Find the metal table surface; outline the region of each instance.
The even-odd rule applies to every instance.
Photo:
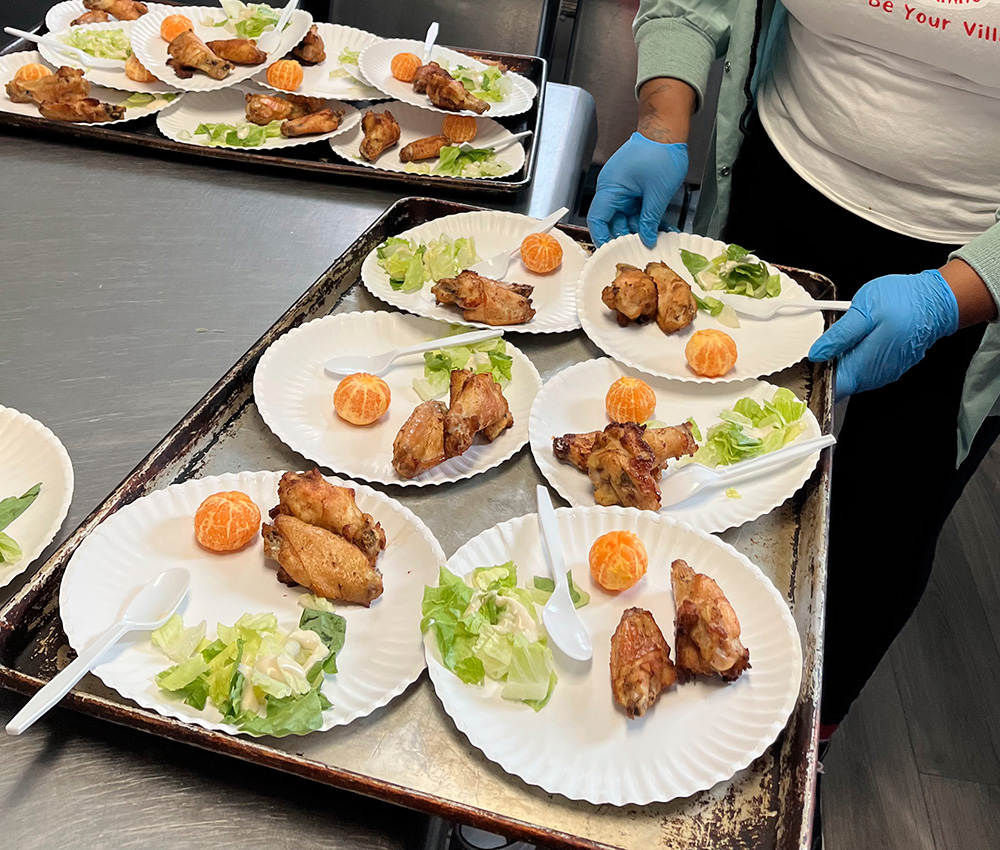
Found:
[[[391,203],[408,193],[402,188],[362,190],[333,183],[76,146],[31,135],[0,133],[0,402],[43,421],[63,440],[73,460],[76,482],[70,513],[53,545],[34,564],[41,565],[55,547],[326,268]],[[264,846],[270,848],[409,848],[424,845],[426,816],[102,723],[58,708],[21,739],[0,738],[0,844],[13,850],[131,848]],[[539,172],[531,192],[505,207],[540,216],[563,204],[573,207],[579,171],[590,162],[596,132],[593,99],[580,89],[550,83],[540,139]],[[0,725],[5,724],[25,700],[0,690]],[[0,592],[0,604],[24,583],[24,575]]]

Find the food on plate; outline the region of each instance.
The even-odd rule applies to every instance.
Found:
[[[411,292],[421,289],[425,282],[438,280],[456,275],[481,259],[476,251],[475,240],[471,237],[452,238],[445,233],[425,244],[397,237],[390,237],[376,249],[377,263],[388,275],[391,288],[396,291]]]
[[[15,540],[2,531],[26,511],[36,499],[42,486],[40,482],[30,488],[19,497],[12,496],[0,500],[0,563],[13,564],[22,557],[22,550]]]
[[[661,428],[651,428],[635,423],[613,423],[601,431],[565,435],[553,438],[553,451],[558,460],[571,464],[587,474],[594,486],[595,501],[602,506],[616,505],[659,511],[661,497],[659,482],[663,470],[669,460],[696,453],[698,447],[692,435],[692,427],[689,423]]]
[[[593,579],[604,589],[613,592],[619,592],[634,586],[646,573],[648,566],[648,555],[640,538],[632,532],[623,530],[606,533],[597,538],[589,551],[588,562]]]
[[[623,707],[629,718],[641,717],[655,702],[661,692],[673,686],[678,678],[674,664],[670,658],[670,650],[652,614],[643,608],[633,607],[624,611],[611,640],[610,664],[612,693],[616,702]]]
[[[605,397],[605,408],[608,416],[612,422],[628,422],[643,423],[651,419],[655,413],[656,399],[654,391],[646,382],[634,377],[622,376],[612,383]]]
[[[466,369],[474,373],[489,373],[501,388],[505,388],[511,379],[513,358],[507,352],[507,343],[501,338],[464,346],[452,346],[424,353],[424,377],[414,379],[412,386],[422,400],[426,401],[450,392],[452,371]]]
[[[211,495],[202,502],[194,515],[194,527],[195,537],[199,545],[208,550],[217,553],[226,553],[236,551],[244,547],[256,536],[260,526],[261,516],[259,508],[246,494],[239,491],[228,491]]]
[[[533,581],[533,586],[530,590],[533,598],[537,604],[544,606],[548,601],[555,589],[555,581],[550,577],[534,576]],[[567,579],[571,601],[577,609],[590,603],[590,595],[575,583],[572,576],[572,570],[567,570]]]
[[[437,158],[442,148],[449,144],[449,139],[443,135],[438,135],[417,140],[406,145],[399,151],[399,158],[402,163]]]
[[[262,126],[266,125],[276,120],[296,119],[323,109],[326,101],[322,98],[307,97],[290,94],[281,95],[271,94],[246,94],[245,99],[246,104],[245,111],[246,117],[249,122]]]
[[[555,237],[547,233],[533,233],[525,236],[521,243],[520,250],[522,262],[529,271],[538,274],[547,274],[557,269],[562,262],[563,254],[563,248]]]
[[[66,101],[44,101],[38,105],[39,112],[43,117],[55,120],[78,123],[99,123],[124,119],[126,107],[101,102],[93,98],[85,98]]]
[[[481,685],[488,679],[502,683],[500,694],[505,699],[524,702],[538,712],[546,705],[558,680],[551,651],[531,590],[518,586],[517,566],[511,561],[501,565],[476,568],[463,579],[444,567],[440,568],[438,585],[425,587],[422,603],[421,632],[432,631],[443,665],[467,684]]]
[[[288,91],[294,91],[302,84],[304,77],[302,66],[295,60],[281,59],[268,67],[266,76],[267,82],[274,87]]]
[[[325,46],[316,24],[312,24],[304,37],[291,51],[291,55],[303,65],[311,66],[324,62],[326,58]]]
[[[510,79],[506,74],[506,67],[498,62],[487,62],[483,69],[478,70],[462,65],[458,65],[448,70],[458,80],[476,97],[486,101],[495,102],[501,102],[511,91],[513,87]]]
[[[439,279],[431,289],[438,304],[456,304],[463,312],[463,318],[467,321],[476,321],[494,326],[524,324],[532,319],[536,312],[531,305],[533,286],[490,279],[466,269],[455,277]]]
[[[136,82],[149,83],[156,82],[157,78],[144,67],[135,55],[131,55],[125,62],[125,73],[128,78]]]
[[[111,16],[105,11],[96,10],[94,11],[88,11],[84,13],[70,22],[71,27],[97,23],[111,22]]]
[[[427,79],[426,86],[426,93],[431,103],[438,108],[454,111],[468,110],[480,115],[490,109],[489,103],[472,95],[462,83],[448,75],[434,74]]]
[[[234,70],[234,66],[211,51],[205,43],[192,31],[184,31],[177,35],[169,44],[167,50],[171,57],[166,64],[172,67],[179,78],[186,79],[193,77],[195,70],[199,70],[216,80],[223,80]]]
[[[55,72],[35,80],[21,81],[13,79],[6,84],[6,91],[11,100],[18,103],[35,103],[43,117],[70,122],[96,123],[122,119],[125,114],[125,107],[108,104],[89,97],[90,83],[83,76],[83,70],[62,66]]]
[[[726,333],[717,329],[702,329],[692,334],[685,347],[685,356],[690,367],[697,374],[704,377],[721,377],[730,371],[736,364],[738,355],[735,341]]]
[[[752,260],[748,251],[740,246],[732,244],[723,252],[711,260],[699,254],[682,249],[680,253],[683,262],[701,289],[708,291],[718,290],[733,295],[741,295],[756,298],[775,297],[781,294],[780,274],[772,274],[765,263]]]
[[[172,14],[167,16],[161,21],[160,28],[160,33],[162,38],[169,43],[181,33],[187,31],[193,31],[194,27],[192,22],[189,18],[182,14]]]
[[[405,479],[411,479],[447,460],[444,447],[444,421],[447,409],[443,402],[431,400],[422,403],[416,407],[402,426],[394,439],[392,464],[397,473]]]
[[[418,70],[423,64],[420,58],[415,54],[406,52],[394,55],[390,63],[390,70],[393,77],[402,82],[412,83]]]
[[[262,526],[265,556],[278,562],[277,580],[290,586],[301,585],[320,596],[368,606],[383,593],[383,578],[375,562],[385,543],[381,529],[369,515],[362,513],[356,506],[353,489],[323,487],[322,478],[317,473],[304,476],[286,472],[279,484],[279,504],[268,513],[273,522]]]
[[[400,136],[400,128],[398,123],[389,111],[379,112],[368,110],[362,118],[363,139],[360,145],[360,155],[369,162],[375,162],[381,154],[398,143]]]
[[[675,642],[677,673],[680,681],[685,682],[697,676],[719,676],[727,682],[735,681],[743,672],[751,667],[749,650],[740,642],[741,627],[737,615],[718,584],[707,575],[695,572],[684,560],[677,559],[671,563],[671,578],[676,611],[675,618]]]
[[[420,66],[416,71],[412,80],[413,89],[416,93],[425,94],[427,89],[427,85],[430,79],[435,76],[443,76],[450,79],[450,74],[437,62],[432,61]]]
[[[281,125],[281,134],[288,138],[329,133],[336,131],[344,114],[344,110],[335,110],[328,108],[297,118],[286,120]]]
[[[33,82],[53,74],[51,69],[44,65],[37,63],[29,63],[18,68],[12,79],[13,82]]]
[[[478,133],[478,120],[470,116],[458,115],[446,115],[442,121],[442,132],[452,143],[459,144],[473,141]]]
[[[130,40],[128,35],[122,27],[114,29],[73,29],[58,36],[59,40],[88,54],[97,57],[118,60],[124,62],[132,53]]]
[[[369,425],[383,416],[388,409],[391,401],[391,394],[389,386],[382,378],[366,373],[357,373],[346,377],[339,383],[334,393],[333,402],[336,413],[340,418],[353,425]]]
[[[337,655],[345,644],[347,623],[326,601],[307,594],[298,599],[303,611],[297,627],[289,632],[280,630],[274,613],[246,613],[231,626],[218,624],[216,640],[207,641],[205,620],[186,629],[182,618],[176,614],[150,636],[153,644],[175,664],[155,676],[157,685],[200,712],[209,702],[222,714],[222,721],[250,734],[271,736],[302,735],[323,727],[323,711],[331,705],[321,690],[326,674],[337,674]]]
[[[192,136],[205,136],[204,140],[196,140],[201,144],[212,147],[217,146],[240,147],[258,147],[264,144],[269,139],[282,137],[281,127],[282,121],[275,120],[263,125],[258,125],[251,122],[242,122],[235,124],[217,123],[199,124],[195,130]]]
[[[509,164],[498,158],[493,148],[486,148],[465,150],[457,145],[445,144],[438,150],[438,161],[435,165],[425,162],[407,162],[403,169],[408,172],[460,177],[490,177],[502,175],[511,170]]]
[[[651,261],[643,271],[629,264],[622,263],[616,264],[616,278],[602,290],[602,302],[614,312],[619,325],[626,326],[633,322],[644,324],[655,319],[661,330],[668,335],[689,326],[697,312],[697,306],[689,285],[664,263]]]
[[[135,20],[149,12],[146,4],[137,0],[83,0],[84,7],[91,11],[100,11],[107,12],[118,20],[127,21]]]
[[[235,65],[252,66],[262,64],[267,58],[267,53],[259,49],[254,39],[233,38],[209,41],[205,45],[220,58]]]
[[[266,29],[275,27],[279,19],[280,9],[264,4],[245,4],[238,0],[225,0],[221,4],[226,15],[225,21],[217,21],[210,17],[201,19],[204,25],[221,26],[228,32],[235,34],[238,38],[258,38]]]

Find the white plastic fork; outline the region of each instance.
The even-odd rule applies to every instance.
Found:
[[[29,41],[47,46],[81,64],[85,68],[89,67],[115,70],[124,68],[123,61],[92,56],[84,51],[62,43],[56,36],[48,34],[41,36],[12,27],[5,27],[4,31],[9,34],[17,36]]]
[[[257,40],[257,47],[269,55],[279,48],[283,31],[298,3],[298,0],[289,0],[282,12],[277,23],[272,30],[262,33]]]
[[[827,300],[815,300],[807,297],[787,300],[772,298],[755,299],[747,296],[727,295],[713,291],[702,292],[702,297],[713,297],[732,307],[738,315],[759,319],[768,319],[779,313],[825,311],[844,312],[851,307],[851,301]]]
[[[470,270],[480,275],[496,280],[502,280],[508,269],[511,260],[520,250],[520,245],[524,237],[531,233],[545,233],[552,229],[568,212],[568,208],[561,207],[547,217],[536,224],[529,226],[519,238],[515,247],[507,249],[495,255],[472,266]]]
[[[336,376],[347,375],[363,372],[376,376],[384,374],[396,359],[403,356],[457,346],[466,345],[487,341],[502,336],[503,329],[486,329],[447,337],[439,338],[373,355],[349,355],[332,358],[325,363],[325,372]]]

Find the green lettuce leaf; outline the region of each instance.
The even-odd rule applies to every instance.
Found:
[[[0,532],[0,563],[4,563],[13,564],[21,558],[23,553],[21,548],[16,541],[4,532]]]
[[[19,497],[10,497],[0,500],[0,532],[4,529],[28,509],[38,496],[41,486],[40,482],[29,489]]]
[[[555,674],[553,658],[551,650],[539,641],[530,642],[521,634],[515,634],[513,642],[511,660],[505,684],[501,691],[501,696],[506,699],[541,703],[547,699],[554,684],[552,678]]]
[[[555,589],[555,583],[553,579],[536,575],[533,579],[533,587],[532,598],[539,604],[544,606]],[[580,608],[588,604],[590,600],[590,595],[575,583],[572,576],[572,571],[568,569],[567,574],[569,585],[570,596],[575,608]]]
[[[266,714],[262,716],[248,713],[241,714],[237,720],[240,728],[252,734],[276,736],[295,735],[304,735],[321,728],[323,720],[322,715],[324,710],[330,707],[330,703],[317,687],[303,695],[297,695],[279,699],[268,699]]]
[[[151,634],[151,642],[158,648],[170,659],[178,663],[184,662],[193,656],[205,640],[206,624],[204,620],[198,624],[189,628],[184,627],[183,620],[180,616],[174,613],[165,624]]]
[[[322,664],[322,668],[325,673],[334,674],[338,672],[336,661],[337,655],[344,646],[346,638],[347,620],[342,616],[335,613],[307,608],[302,613],[298,628],[311,630],[318,634],[330,653]]]

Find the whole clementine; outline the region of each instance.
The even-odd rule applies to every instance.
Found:
[[[26,82],[35,81],[47,76],[52,75],[53,71],[44,65],[37,63],[31,63],[22,66],[15,72],[13,80],[19,82]]]
[[[706,377],[721,377],[730,371],[736,364],[738,355],[736,343],[728,333],[715,329],[697,330],[688,341],[685,347],[685,355],[689,365],[696,374]]]
[[[645,548],[639,537],[630,531],[613,531],[598,537],[589,551],[589,564],[592,577],[605,590],[617,592],[633,587],[645,574],[648,566],[648,556]]]
[[[652,418],[656,408],[656,397],[654,391],[646,382],[634,377],[622,376],[613,383],[606,394],[605,405],[607,414],[612,421],[620,423],[633,422],[641,424]]]
[[[419,56],[412,53],[406,52],[394,55],[389,66],[393,77],[402,82],[412,82],[415,77],[417,71],[423,64]]]
[[[533,233],[526,235],[521,244],[520,250],[522,262],[528,270],[538,274],[546,274],[552,272],[561,264],[563,256],[563,248],[557,239],[548,233]]]
[[[333,397],[334,408],[338,416],[353,425],[367,425],[376,421],[387,411],[391,401],[390,387],[382,379],[367,373],[356,373],[345,378],[338,384]]]
[[[168,42],[172,41],[183,32],[190,31],[194,29],[192,21],[183,14],[173,14],[167,16],[161,21],[160,30],[161,37]]]
[[[474,117],[461,115],[447,115],[442,122],[442,134],[447,137],[450,142],[455,143],[471,142],[476,138],[478,131],[478,122]]]
[[[304,77],[302,66],[295,60],[282,59],[275,62],[267,69],[266,78],[269,84],[276,88],[288,91],[294,91],[302,84]]]
[[[204,500],[195,513],[194,526],[196,541],[204,548],[216,553],[225,553],[235,551],[245,546],[255,537],[260,527],[261,516],[259,508],[245,493],[238,491],[227,491],[211,495]]]

